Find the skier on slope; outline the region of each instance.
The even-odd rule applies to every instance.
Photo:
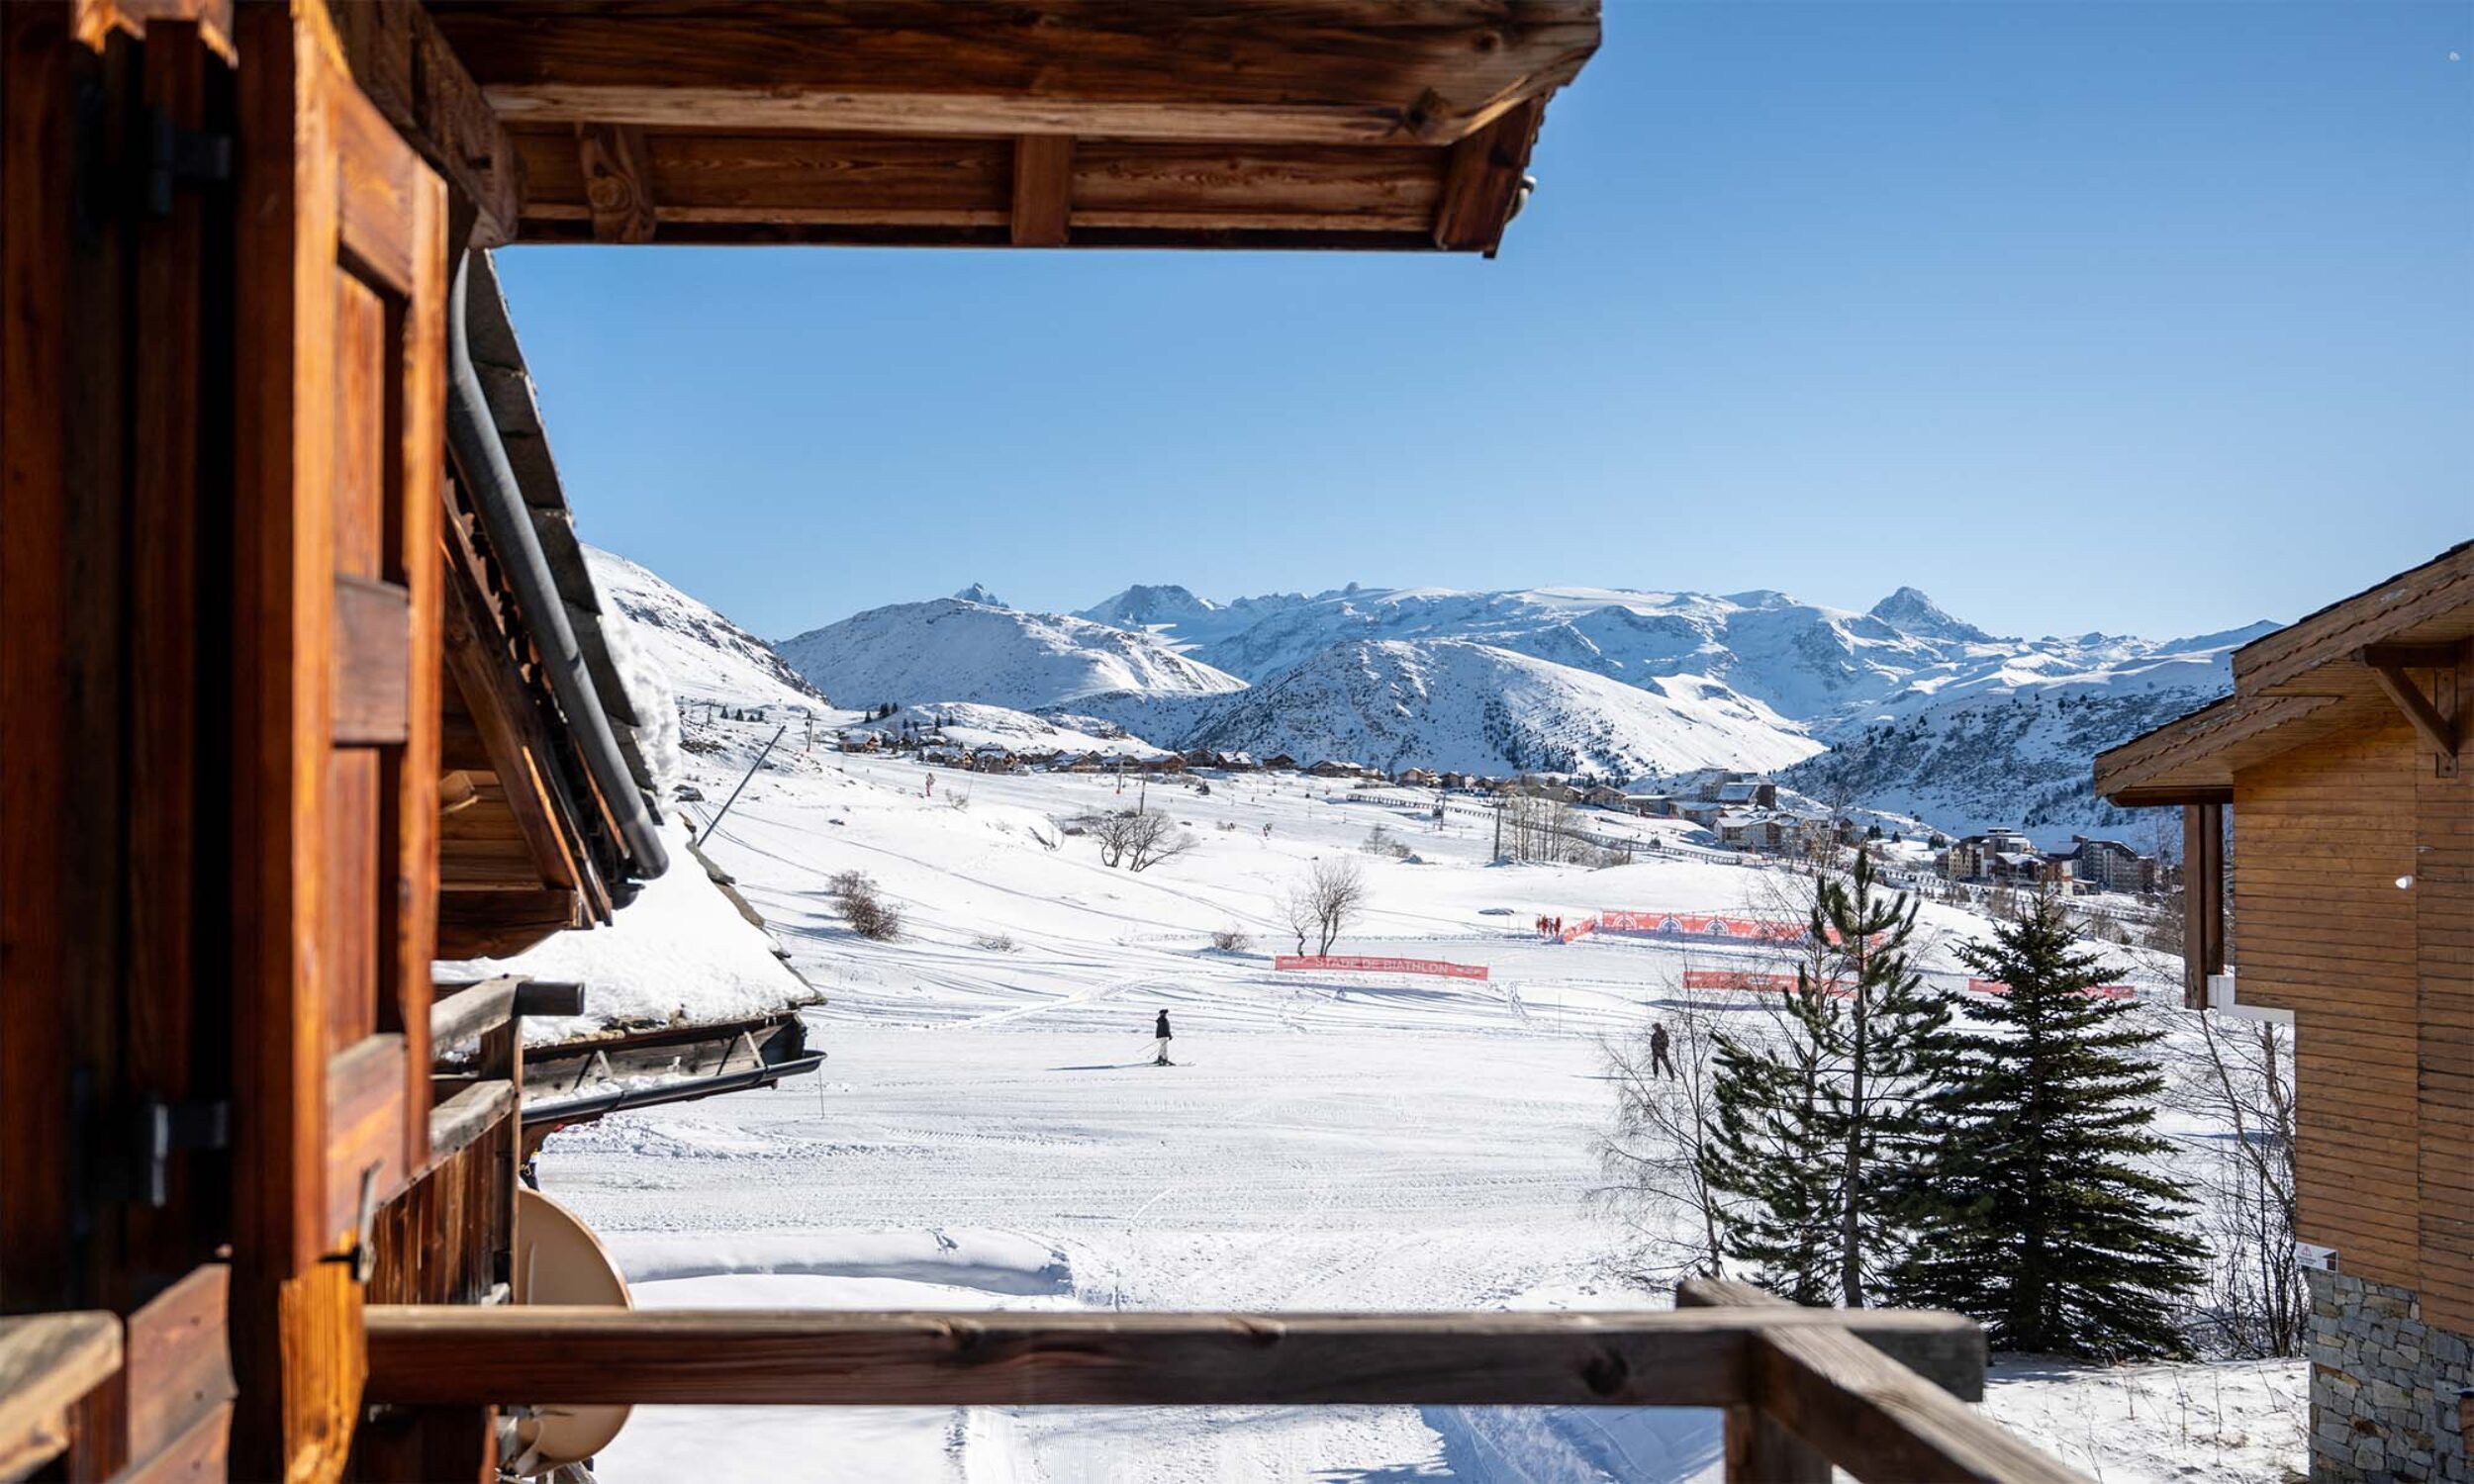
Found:
[[[1164,1008],[1158,1012],[1155,1027],[1155,1060],[1153,1065],[1164,1066],[1172,1065],[1168,1055],[1169,1044],[1173,1038],[1168,1013]]]
[[[1653,1074],[1673,1078],[1677,1075],[1669,1055],[1669,1035],[1663,1023],[1653,1025],[1650,1044],[1653,1063]]]

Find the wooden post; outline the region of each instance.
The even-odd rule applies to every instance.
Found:
[[[2183,854],[2185,1007],[2202,1010],[2208,1003],[2208,977],[2224,973],[2226,960],[2223,804],[2201,803],[2184,805],[2184,850]]]
[[[1833,1468],[1828,1458],[1793,1435],[1750,1399],[1724,1410],[1724,1465],[1727,1484],[1829,1484]],[[1677,1308],[1736,1306],[1747,1307],[1786,1307],[1789,1302],[1754,1285],[1730,1281],[1694,1279],[1679,1285],[1675,1297]]]

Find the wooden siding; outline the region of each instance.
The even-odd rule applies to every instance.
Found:
[[[2236,774],[2236,913],[2240,999],[2296,1012],[2300,1237],[2335,1249],[2345,1272],[2421,1291],[2431,1322],[2460,1331],[2474,1330],[2474,791],[2463,777],[2443,780],[2402,716],[2300,747]]]
[[[2400,721],[2294,750],[2236,775],[2235,913],[2240,944],[2236,968],[2242,1000],[2295,1011],[2300,1238],[2338,1250],[2341,1267],[2360,1276],[2414,1288],[2420,1281],[2419,1092],[2416,1075],[2416,895],[2395,883],[2415,871],[2415,773],[2411,731]]]
[[[2418,1016],[2421,1141],[2420,1191],[2421,1291],[2426,1320],[2461,1333],[2474,1333],[2474,782],[2462,767],[2455,778],[2438,778],[2428,753],[2418,748],[2413,763],[2416,792],[2416,963],[2421,994]],[[2466,701],[2457,701],[2462,731]]]

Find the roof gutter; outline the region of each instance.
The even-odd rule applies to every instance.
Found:
[[[525,508],[523,494],[510,464],[471,354],[466,323],[471,254],[459,256],[448,303],[448,442],[470,486],[471,496],[523,612],[527,630],[544,660],[544,671],[589,773],[612,813],[638,880],[662,876],[668,863],[665,849],[610,724]]]

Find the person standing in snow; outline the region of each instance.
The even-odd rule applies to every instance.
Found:
[[[1168,1051],[1173,1035],[1167,1011],[1163,1008],[1158,1013],[1155,1026],[1156,1048],[1154,1065],[1164,1066],[1171,1065]]]
[[[1653,1075],[1663,1075],[1671,1079],[1677,1075],[1669,1055],[1669,1034],[1662,1022],[1653,1025],[1650,1046],[1653,1062]]]

